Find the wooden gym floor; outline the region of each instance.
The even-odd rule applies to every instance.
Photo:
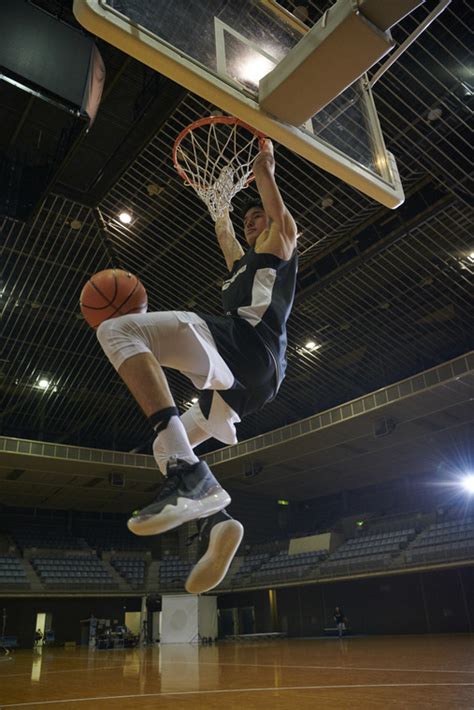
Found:
[[[391,636],[259,642],[225,643],[215,646],[172,645],[141,650],[92,651],[85,649],[45,649],[41,652],[19,651],[12,655],[12,661],[0,661],[0,708],[54,708],[68,710],[188,710],[220,708],[246,710],[312,710],[316,708],[342,710],[401,708],[461,710],[474,708],[474,635]]]

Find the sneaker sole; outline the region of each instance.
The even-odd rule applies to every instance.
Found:
[[[204,498],[197,500],[181,497],[177,499],[176,505],[167,505],[156,515],[147,515],[142,518],[139,515],[128,520],[127,526],[130,531],[135,534],[141,536],[157,535],[175,528],[186,522],[188,522],[198,518],[207,517],[218,512],[228,506],[231,501],[229,494],[223,489],[220,490]]]
[[[217,586],[224,578],[226,574],[243,537],[244,528],[237,520],[229,520],[216,524],[211,531],[208,549],[192,570],[186,581],[185,586],[186,591],[193,594],[199,594],[210,590]]]

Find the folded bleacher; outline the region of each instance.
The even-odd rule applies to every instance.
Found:
[[[114,558],[110,560],[112,565],[119,573],[132,587],[137,588],[143,587],[145,583],[146,565],[145,561],[143,559],[129,558]]]
[[[349,539],[330,555],[329,559],[321,565],[321,574],[327,575],[351,573],[366,570],[382,569],[390,565],[392,558],[400,554],[401,550],[407,546],[410,540],[414,539],[416,533],[414,528],[395,531],[367,534]]]
[[[474,556],[474,517],[470,517],[463,520],[454,520],[433,524],[419,535],[405,555],[407,564],[457,559]]]
[[[33,557],[30,561],[41,580],[47,587],[64,588],[74,588],[115,589],[118,585],[103,562],[95,556],[83,555],[68,555],[64,556]]]
[[[14,556],[10,555],[0,555],[0,590],[8,587],[21,588],[26,588],[30,586],[24,569],[21,560]]]

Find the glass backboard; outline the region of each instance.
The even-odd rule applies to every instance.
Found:
[[[273,0],[74,0],[74,12],[78,20],[85,28],[230,114],[241,119],[310,161],[388,207],[395,208],[403,202],[404,197],[394,157],[386,150],[371,92],[366,79],[360,79],[299,128],[282,122],[264,112],[258,104],[259,80],[271,71],[298,43],[309,28]]]

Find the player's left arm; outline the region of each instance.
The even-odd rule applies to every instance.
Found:
[[[256,245],[256,252],[272,253],[280,258],[286,260],[290,259],[296,246],[298,233],[295,221],[285,205],[275,179],[275,161],[273,151],[273,146],[270,140],[267,140],[264,147],[259,153],[253,164],[253,170],[257,187],[265,213],[270,220],[270,226],[267,236],[261,243]]]

